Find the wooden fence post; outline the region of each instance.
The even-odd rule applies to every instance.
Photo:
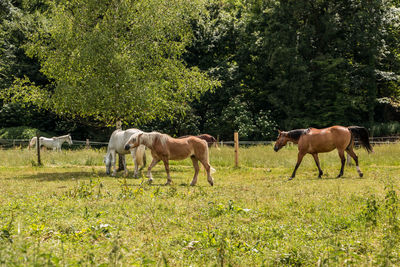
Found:
[[[89,139],[86,139],[86,149],[90,149],[90,143]]]
[[[37,146],[37,152],[38,162],[38,166],[41,166],[42,165],[41,161],[40,152],[40,133],[38,130],[36,134],[37,140],[36,142]]]
[[[235,158],[235,167],[238,167],[239,165],[238,153],[239,147],[239,141],[238,132],[234,132],[234,142]]]

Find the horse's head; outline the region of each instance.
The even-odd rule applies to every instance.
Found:
[[[111,171],[110,172],[111,168],[111,154],[109,153],[107,153],[104,157],[103,163],[104,162],[106,166],[106,174],[109,175],[110,175]]]
[[[69,145],[72,145],[73,143],[72,138],[70,134],[68,134],[68,136],[67,141]]]
[[[279,134],[275,144],[274,147],[274,151],[276,152],[280,149],[287,144],[288,141],[290,141],[290,138],[288,137],[288,133],[283,131],[278,130]]]
[[[124,147],[125,150],[129,150],[138,147],[140,144],[140,137],[141,137],[143,133],[138,133],[133,135],[132,135],[127,142]]]

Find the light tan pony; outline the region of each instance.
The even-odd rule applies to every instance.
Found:
[[[322,177],[323,172],[321,169],[318,156],[318,153],[329,152],[337,148],[341,163],[341,169],[338,178],[343,175],[345,160],[344,152],[346,151],[354,160],[360,177],[364,176],[358,165],[358,156],[353,152],[354,142],[354,138],[358,138],[361,144],[368,152],[372,152],[373,150],[369,142],[369,134],[365,127],[355,126],[346,127],[340,126],[333,126],[328,128],[320,129],[313,128],[292,130],[287,132],[283,131],[279,131],[279,135],[274,147],[276,152],[290,141],[298,145],[298,159],[294,170],[289,180],[294,178],[297,170],[301,163],[303,158],[307,153],[313,156],[319,171],[318,179]]]
[[[209,159],[208,146],[206,141],[193,136],[189,136],[181,139],[173,138],[168,135],[157,132],[152,132],[148,133],[144,132],[132,135],[125,146],[125,150],[133,149],[140,145],[144,145],[150,149],[153,159],[150,165],[149,165],[147,174],[150,184],[153,180],[151,170],[159,161],[163,161],[167,175],[167,180],[166,185],[170,185],[172,181],[170,177],[169,166],[169,160],[182,160],[190,157],[192,161],[195,172],[193,179],[190,185],[194,186],[197,182],[199,167],[198,161],[200,161],[204,167],[207,173],[207,180],[212,187],[214,183],[211,175],[211,171],[216,171],[209,165]]]

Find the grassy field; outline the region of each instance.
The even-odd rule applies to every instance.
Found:
[[[137,265],[200,266],[229,265],[233,266],[288,265],[324,266],[341,265],[400,265],[400,210],[399,201],[400,169],[400,144],[375,147],[375,153],[369,155],[363,150],[356,150],[364,177],[359,179],[355,166],[345,167],[344,178],[336,179],[341,164],[336,152],[320,155],[321,166],[324,171],[323,179],[317,179],[318,172],[311,156],[306,156],[293,181],[287,182],[296,162],[297,148],[292,146],[275,153],[271,146],[240,148],[240,168],[233,168],[233,149],[225,146],[221,151],[211,150],[211,165],[218,170],[214,175],[215,187],[209,186],[203,169],[196,187],[189,186],[193,173],[190,160],[171,163],[172,186],[163,186],[167,178],[161,163],[154,168],[154,184],[146,185],[145,178],[133,179],[132,159],[128,159],[130,175],[125,179],[120,172],[117,178],[107,177],[102,163],[104,150],[85,150],[56,152],[46,151],[42,154],[44,167],[36,166],[34,152],[25,149],[0,150],[0,265],[52,265],[61,266],[91,265],[118,266]]]

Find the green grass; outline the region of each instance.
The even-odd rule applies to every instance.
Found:
[[[136,265],[203,266],[226,265],[238,266],[281,265],[400,265],[400,211],[399,206],[400,144],[375,147],[375,153],[369,154],[362,150],[356,150],[364,176],[360,179],[354,166],[345,168],[344,178],[336,179],[341,164],[336,152],[320,154],[321,167],[324,171],[323,179],[317,179],[318,172],[311,156],[306,156],[293,181],[287,182],[296,162],[297,148],[292,145],[275,154],[270,146],[240,148],[240,168],[233,168],[234,155],[232,148],[212,149],[210,159],[217,171],[214,175],[215,187],[209,186],[203,169],[196,187],[189,186],[193,173],[190,160],[171,162],[172,186],[163,186],[167,179],[161,163],[154,168],[154,185],[146,185],[145,178],[133,179],[132,159],[128,159],[130,174],[126,179],[119,172],[117,178],[108,177],[102,164],[104,150],[84,150],[56,152],[46,151],[42,153],[43,168],[36,166],[35,152],[24,149],[0,150],[0,265],[116,265],[123,266]]]

